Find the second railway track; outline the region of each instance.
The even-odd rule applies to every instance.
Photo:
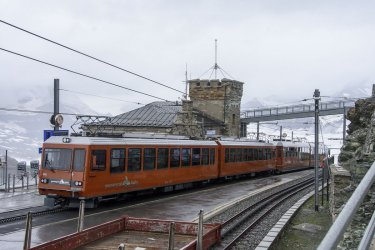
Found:
[[[270,221],[276,222],[278,220],[277,216],[272,216],[271,220],[269,215],[276,211],[286,202],[296,196],[300,197],[307,193],[310,188],[314,183],[314,179],[310,177],[306,177],[301,180],[296,180],[294,181],[261,193],[255,196],[246,199],[229,208],[221,213],[207,220],[206,222],[213,223],[222,223],[222,242],[213,249],[254,249],[268,231],[269,224],[273,225]],[[260,226],[261,230],[258,230]]]

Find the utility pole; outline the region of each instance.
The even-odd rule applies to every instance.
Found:
[[[343,121],[343,144],[345,143],[346,135],[346,111],[345,104],[344,102],[344,106]]]
[[[8,179],[8,162],[7,149],[5,152],[5,192],[9,192],[9,190],[7,190],[8,184],[9,186]]]
[[[282,126],[280,126],[280,141],[282,141]]]
[[[54,120],[58,113],[59,115],[59,79],[54,79],[54,118],[53,118]],[[59,124],[55,123],[54,128],[55,131],[59,130]]]
[[[315,150],[314,154],[315,170],[315,198],[314,202],[315,206],[315,211],[319,211],[318,198],[318,192],[319,178],[318,174],[319,164],[319,118],[319,109],[320,93],[319,89],[315,89],[314,96],[313,95],[315,102]]]

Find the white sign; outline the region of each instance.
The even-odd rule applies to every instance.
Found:
[[[207,130],[206,133],[206,135],[216,135],[216,130]]]

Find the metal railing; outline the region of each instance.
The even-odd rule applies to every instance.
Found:
[[[302,104],[289,106],[285,106],[266,108],[261,108],[241,111],[241,118],[251,118],[269,116],[281,115],[298,113],[313,112],[315,108],[314,103],[310,104]],[[350,107],[354,106],[354,101],[337,101],[333,102],[324,102],[320,103],[320,107],[318,108],[322,111],[329,110],[343,109],[345,107]]]
[[[374,162],[358,186],[333,224],[319,246],[317,250],[323,250],[336,248],[347,228],[368,192],[370,188],[374,182],[375,178],[375,162]],[[374,219],[374,215],[367,228],[360,244],[361,249],[367,249],[374,235],[375,217]]]

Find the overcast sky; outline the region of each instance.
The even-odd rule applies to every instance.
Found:
[[[34,1],[0,0],[0,19],[155,80],[184,91],[185,67],[187,63],[189,78],[198,78],[214,64],[214,40],[218,38],[218,64],[236,79],[245,83],[243,102],[273,96],[292,101],[312,97],[315,88],[319,88],[323,95],[332,95],[344,87],[375,83],[375,1],[227,1],[126,1],[114,0]],[[16,101],[17,97],[24,97],[25,93],[50,96],[54,78],[59,78],[63,89],[110,97],[133,102],[150,103],[155,99],[103,84],[0,51],[0,107],[22,107],[22,103]],[[42,60],[169,100],[177,100],[181,94],[146,81],[94,61],[0,23],[0,47]],[[60,98],[73,101],[77,97],[97,112],[116,114],[140,107],[133,103],[114,101],[64,92]]]

